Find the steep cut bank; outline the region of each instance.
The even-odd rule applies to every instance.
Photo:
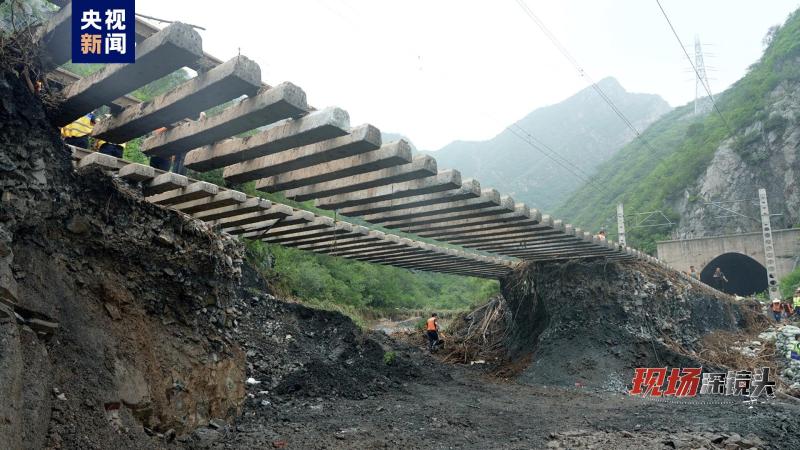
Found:
[[[96,171],[75,176],[68,152],[45,117],[39,101],[14,74],[3,70],[0,74],[0,180],[2,191],[0,214],[0,439],[1,448],[39,448],[43,447],[90,448],[117,443],[120,448],[142,448],[151,444],[143,428],[188,431],[214,417],[230,417],[240,410],[244,394],[244,354],[219,331],[230,325],[227,308],[238,290],[242,249],[235,240],[218,236],[198,222],[188,222],[177,214],[144,202],[135,191]],[[117,434],[125,429],[125,439]]]
[[[388,366],[384,361],[385,343],[365,334],[342,314],[315,310],[273,298],[264,279],[244,261],[244,249],[240,242],[180,213],[143,201],[140,188],[96,170],[73,171],[69,153],[45,116],[42,105],[15,73],[0,69],[0,371],[0,448],[160,448],[178,444],[193,447],[211,445],[242,413],[245,407],[269,411],[264,391],[287,398],[356,398],[416,376],[418,370],[400,355]]]

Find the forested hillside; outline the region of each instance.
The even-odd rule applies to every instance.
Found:
[[[430,154],[437,159],[440,168],[456,168],[466,177],[476,178],[486,187],[493,187],[521,202],[549,213],[581,185],[581,181],[567,169],[521,139],[529,133],[559,155],[589,174],[632,139],[632,133],[592,88],[586,88],[560,103],[535,110],[490,140],[477,142],[456,141]],[[669,110],[669,105],[657,95],[628,93],[615,78],[606,78],[597,83],[601,88],[640,130]]]
[[[643,134],[643,138],[633,141],[600,167],[594,181],[603,187],[602,191],[586,184],[557,209],[558,215],[577,225],[590,229],[611,224],[612,238],[616,229],[615,210],[617,202],[624,202],[626,214],[661,211],[674,222],[674,226],[645,227],[627,230],[630,244],[652,252],[655,248],[655,241],[669,236],[692,237],[758,230],[757,211],[753,204],[759,187],[767,188],[772,211],[783,215],[773,217],[773,227],[784,228],[798,225],[800,205],[800,158],[798,153],[800,106],[800,14],[796,10],[783,26],[770,29],[764,41],[767,46],[762,56],[749,70],[745,76],[715,99],[722,116],[714,111],[695,117],[691,104],[676,109],[653,124]],[[709,202],[722,202],[740,215],[723,214]]]

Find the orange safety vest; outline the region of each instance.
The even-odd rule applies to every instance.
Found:
[[[434,317],[430,317],[432,318],[427,319],[427,331],[437,331],[436,322],[437,319]]]

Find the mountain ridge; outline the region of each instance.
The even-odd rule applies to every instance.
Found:
[[[642,133],[649,145],[645,146],[640,140],[632,141],[599,168],[593,180],[604,185],[606,192],[598,192],[587,186],[581,187],[556,210],[557,214],[577,226],[593,229],[609,223],[618,202],[625,204],[626,214],[660,210],[677,225],[627,229],[629,244],[653,253],[656,241],[667,238],[689,238],[760,230],[758,208],[750,202],[756,198],[759,187],[767,189],[771,210],[784,214],[771,219],[773,228],[800,226],[800,154],[800,127],[796,124],[800,114],[800,34],[800,9],[790,15],[782,26],[770,30],[765,41],[769,43],[760,59],[752,65],[744,76],[714,99],[724,121],[716,111],[694,116],[692,103],[679,107],[655,122]],[[722,214],[710,204],[724,202],[737,214]],[[610,230],[612,238],[616,239],[614,225]]]
[[[436,158],[440,168],[458,168],[465,178],[476,178],[486,187],[491,187],[543,211],[551,210],[583,183],[574,174],[519,138],[530,134],[585,173],[592,173],[597,166],[606,160],[634,136],[590,85],[558,103],[535,109],[490,139],[482,141],[456,140],[438,150],[423,152]],[[670,106],[658,95],[627,92],[615,78],[606,77],[597,84],[630,119],[638,129],[647,125],[669,110]]]

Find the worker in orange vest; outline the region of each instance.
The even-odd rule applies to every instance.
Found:
[[[427,319],[426,324],[426,332],[428,339],[428,344],[429,351],[434,352],[439,341],[438,332],[439,330],[438,317],[437,313],[432,313],[431,317]]]

